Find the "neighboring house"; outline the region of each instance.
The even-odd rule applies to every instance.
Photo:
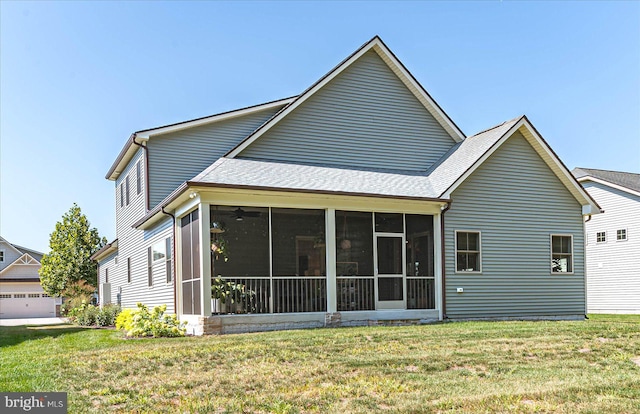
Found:
[[[590,313],[640,313],[640,174],[584,168],[577,168],[572,171],[574,175],[587,191],[603,209],[605,213],[588,220],[585,225],[587,272],[587,308]]]
[[[584,318],[585,306],[583,219],[601,210],[561,162],[524,115],[467,138],[381,40],[376,36],[300,95],[198,119],[133,133],[105,177],[115,182],[117,241],[96,253],[103,303],[116,301],[129,308],[142,301],[150,306],[164,304],[189,324],[189,332],[204,333],[365,324],[383,321],[430,321],[475,318]]]
[[[25,318],[54,317],[59,315],[60,299],[47,296],[40,284],[39,271],[43,254],[36,251],[12,244],[0,236],[0,318]]]

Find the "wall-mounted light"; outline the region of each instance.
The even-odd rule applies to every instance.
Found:
[[[198,196],[198,193],[196,191],[192,191],[189,195],[189,198],[192,199],[193,199]]]

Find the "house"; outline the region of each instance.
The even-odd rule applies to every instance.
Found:
[[[97,252],[101,296],[130,308],[138,301],[151,305],[165,304],[188,323],[188,331],[196,334],[411,321],[416,322],[477,318],[583,318],[585,313],[583,219],[601,211],[524,115],[467,137],[379,38],[375,36],[300,95],[202,118],[133,133],[105,176],[115,183],[117,241]]]
[[[604,210],[605,214],[595,216],[585,224],[585,232],[587,272],[587,308],[590,313],[640,313],[640,174],[584,168],[575,168],[572,172],[586,190]]]
[[[0,237],[0,319],[13,318],[28,318],[51,317],[59,316],[60,312],[61,299],[48,296],[40,284],[39,271],[43,254],[39,252],[13,244]]]

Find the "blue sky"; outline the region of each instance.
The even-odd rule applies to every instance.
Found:
[[[640,173],[640,2],[157,2],[0,2],[0,143],[1,180],[0,234],[11,242],[46,252],[54,225],[75,201],[107,239],[115,238],[114,207],[114,184],[103,178],[131,132],[299,94],[372,36],[378,34],[467,135],[525,113],[567,166],[609,169]]]

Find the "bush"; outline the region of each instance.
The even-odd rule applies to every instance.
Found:
[[[184,336],[186,331],[184,324],[179,321],[175,315],[165,315],[166,305],[156,306],[150,313],[146,305],[138,303],[138,309],[124,309],[116,320],[116,328],[125,331],[126,335],[132,337],[173,337]]]
[[[92,305],[86,305],[86,304],[80,308],[78,313],[77,313],[75,322],[79,325],[84,326],[91,326],[96,324],[96,319],[99,312],[98,308]]]
[[[116,318],[120,312],[121,309],[119,305],[115,305],[111,304],[112,305],[107,305],[102,307],[98,312],[96,316],[96,322],[97,326],[102,326],[100,327],[109,326],[114,326]]]

